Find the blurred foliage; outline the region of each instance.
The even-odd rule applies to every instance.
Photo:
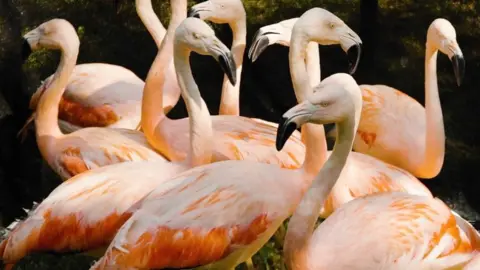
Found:
[[[248,15],[247,50],[251,39],[257,29],[264,25],[299,16],[311,7],[323,7],[334,13],[347,22],[353,30],[367,29],[361,34],[365,47],[366,61],[362,61],[355,77],[359,83],[374,84],[386,84],[403,91],[424,104],[424,56],[426,31],[429,25],[435,18],[442,17],[448,19],[456,28],[458,41],[466,59],[466,76],[461,87],[456,86],[452,68],[446,56],[440,55],[438,63],[438,78],[447,136],[447,152],[444,168],[438,177],[424,182],[433,192],[470,221],[479,221],[480,202],[476,193],[480,188],[475,176],[480,159],[478,140],[480,126],[476,117],[480,102],[479,93],[476,88],[480,83],[480,76],[475,76],[480,66],[480,20],[478,16],[480,1],[444,1],[378,0],[377,24],[365,25],[372,14],[361,13],[360,0],[243,0]],[[10,0],[18,10],[22,34],[45,21],[56,17],[68,19],[77,29],[81,42],[78,63],[103,62],[125,66],[144,79],[156,52],[155,44],[137,16],[133,0],[123,0],[116,6],[113,0]],[[288,68],[288,49],[277,44],[266,50],[255,64],[251,64],[245,55],[242,78],[241,107],[242,115],[258,117],[275,122],[284,111],[295,104]],[[44,179],[54,179],[50,170],[40,164],[40,157],[33,146],[24,151],[35,158],[26,168],[38,177],[19,176],[13,179],[4,179],[4,169],[0,168],[0,193],[3,181],[16,182],[11,186],[21,191],[22,201],[16,195],[9,199],[15,207],[30,205],[32,200],[42,200],[58,182]],[[223,75],[212,58],[195,55],[191,59],[195,77],[212,114],[217,114]],[[47,51],[36,51],[22,68],[28,77],[26,91],[33,92],[42,80],[53,73],[58,63],[59,53]],[[283,269],[281,241],[274,238],[253,257],[257,269]],[[322,77],[338,72],[346,72],[347,58],[338,46],[321,47]],[[12,45],[12,21],[0,11],[0,67],[9,68],[8,56],[17,48]],[[19,264],[17,269],[57,269],[55,265],[62,265],[62,269],[84,269],[92,259],[80,256],[78,264],[71,268],[66,261],[49,255],[37,263],[31,261]],[[169,1],[151,0],[162,22],[166,26],[169,19]],[[217,34],[227,45],[231,44],[231,32],[227,25],[214,25]],[[179,104],[171,113],[174,118],[186,116],[183,104]],[[0,119],[9,112],[0,95]],[[8,130],[0,126],[3,133],[7,132],[14,141],[16,130]],[[9,153],[3,145],[0,153],[7,157]],[[0,209],[5,209],[5,201],[0,201]],[[199,1],[188,1],[190,6]],[[41,265],[48,261],[49,268]],[[18,162],[27,163],[25,157]]]

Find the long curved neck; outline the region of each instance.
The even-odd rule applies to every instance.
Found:
[[[50,147],[49,143],[52,138],[56,138],[62,135],[58,123],[58,109],[60,101],[68,83],[70,77],[76,64],[79,48],[78,37],[72,38],[71,42],[66,42],[62,43],[61,52],[61,59],[59,64],[48,89],[44,93],[40,99],[36,111],[36,116],[35,121],[37,141],[40,150],[44,157],[48,156],[48,150]],[[74,44],[73,40],[77,40]]]
[[[445,149],[445,135],[442,110],[440,100],[437,79],[437,70],[436,70],[438,50],[434,48],[427,43],[426,47],[425,66],[425,102],[426,124],[425,152],[424,154],[423,167],[429,174],[424,176],[430,178],[438,174],[443,166]]]
[[[290,220],[285,238],[284,253],[288,269],[296,270],[305,269],[304,261],[306,256],[305,249],[312,234],[322,205],[338,179],[345,165],[352,148],[356,127],[354,117],[352,117],[337,125],[338,135],[331,155],[313,181]]]
[[[142,100],[142,107],[141,124],[145,135],[150,142],[155,139],[155,130],[157,126],[166,116],[163,110],[163,95],[164,93],[163,88],[165,85],[165,79],[171,76],[175,76],[175,70],[173,66],[173,37],[177,27],[187,16],[187,0],[171,0],[172,15],[167,32],[164,37],[158,53],[150,69],[145,82]]]
[[[157,45],[157,48],[160,48],[163,39],[166,33],[166,30],[155,13],[152,5],[151,0],[136,0],[136,10],[138,15]]]
[[[318,47],[318,44],[314,42],[309,42],[307,46],[305,63],[306,67],[306,71],[312,88],[316,86],[320,83],[321,79],[321,72],[320,59]],[[317,140],[321,141],[325,140],[325,153],[321,152],[324,150],[322,150],[317,154],[325,154],[322,158],[324,161],[326,158],[327,147],[325,137],[325,133],[323,125],[317,125],[314,128],[309,128],[309,126],[315,126],[307,124],[301,127],[301,139],[303,143],[308,145],[309,136],[308,134],[312,132],[319,134]],[[324,164],[322,162],[314,163],[317,164]],[[313,141],[309,143],[312,145]]]
[[[308,41],[306,37],[300,33],[293,32],[292,35],[289,53],[289,58],[290,72],[295,93],[298,102],[304,101],[312,92],[311,82],[306,67],[305,60]],[[315,175],[323,165],[326,159],[327,147],[323,125],[318,125],[309,123],[302,126],[302,139],[305,143],[306,147],[305,159],[302,168],[306,174]]]
[[[236,75],[237,81],[235,85],[232,85],[225,74],[222,87],[221,101],[219,109],[219,115],[240,115],[240,92],[241,76],[243,60],[243,57],[246,45],[246,19],[245,15],[242,19],[230,24],[232,30],[233,36],[233,40],[232,44],[231,49],[236,65]]]
[[[213,133],[212,122],[210,118],[210,114],[206,105],[200,94],[198,87],[194,80],[189,62],[190,50],[186,49],[181,46],[175,46],[174,51],[174,58],[175,68],[177,71],[177,76],[181,91],[182,98],[184,99],[189,116],[189,121],[190,129],[189,133],[190,137],[190,151],[187,156],[186,162],[192,167],[210,163],[212,158],[213,146]]]
[[[307,73],[310,81],[311,86],[314,87],[318,85],[320,83],[321,79],[321,70],[320,61],[319,46],[317,43],[313,42],[309,42],[307,46],[306,53],[306,61],[305,59]]]

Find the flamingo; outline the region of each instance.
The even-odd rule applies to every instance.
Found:
[[[445,136],[442,111],[439,97],[436,70],[437,50],[432,49],[432,45],[438,46],[441,52],[447,55],[452,62],[457,83],[460,87],[464,72],[464,60],[462,52],[456,40],[456,32],[450,22],[442,18],[432,21],[427,34],[427,45],[425,59],[425,107],[412,98],[400,91],[385,85],[361,85],[364,104],[360,123],[354,143],[353,150],[370,155],[408,171],[417,177],[427,179],[433,178],[438,175],[443,165],[445,150]],[[279,23],[262,27],[258,32],[249,53],[250,58],[255,61],[268,45],[277,43],[289,47],[289,37],[293,24],[297,18],[293,18]],[[315,49],[310,49],[307,55],[307,61],[311,61],[313,65],[320,65],[315,54]],[[330,134],[336,133],[335,128]]]
[[[30,213],[28,218],[16,226],[0,246],[0,256],[11,268],[14,263],[32,251],[98,251],[110,242],[118,229],[131,214],[127,210],[143,197],[160,184],[172,185],[176,184],[168,180],[180,172],[196,166],[209,163],[212,155],[212,131],[210,117],[207,106],[201,97],[189,66],[189,49],[204,55],[212,55],[218,62],[234,85],[236,78],[234,58],[228,48],[216,38],[212,29],[207,26],[199,27],[191,27],[203,21],[193,18],[184,22],[184,30],[177,34],[175,42],[175,63],[178,79],[191,121],[191,137],[189,156],[185,161],[168,163],[155,161],[143,161],[111,165],[86,172],[69,179],[60,185]],[[166,41],[171,38],[167,31]]]
[[[279,149],[290,132],[298,126],[308,121],[324,124],[336,121],[337,138],[333,152],[306,192],[290,220],[285,237],[284,256],[288,269],[295,270],[309,270],[330,269],[334,270],[387,269],[450,269],[464,265],[480,250],[480,235],[471,225],[447,207],[440,199],[401,192],[387,192],[359,197],[341,206],[315,229],[315,224],[322,205],[343,171],[351,151],[356,130],[359,125],[362,108],[362,91],[351,76],[340,74],[331,76],[319,85],[308,99],[292,108],[283,115],[283,124],[279,128],[278,139]],[[335,76],[337,87],[327,87],[326,80],[332,81]]]
[[[116,163],[130,161],[151,160],[166,161],[166,159],[151,148],[141,132],[132,130],[94,127],[81,129],[69,134],[63,134],[59,128],[58,121],[58,104],[62,97],[64,90],[77,59],[79,48],[79,40],[74,28],[68,21],[61,19],[53,19],[42,24],[24,36],[26,49],[37,50],[42,48],[57,49],[62,51],[60,63],[48,88],[40,98],[35,119],[37,143],[42,156],[53,170],[65,180],[75,175],[94,168]]]
[[[287,217],[291,214],[316,173],[323,166],[325,147],[325,140],[318,140],[318,133],[312,132],[307,128],[305,133],[307,146],[304,165],[297,169],[287,169],[274,165],[242,160],[223,161],[197,167],[180,174],[168,181],[178,183],[173,187],[169,185],[159,185],[128,211],[134,213],[118,231],[103,258],[98,261],[92,269],[110,269],[115,265],[118,269],[131,268],[186,268],[202,266],[202,269],[230,269],[247,260],[268,240]],[[339,42],[343,36],[346,46],[359,40],[345,39],[346,33],[354,32],[338,18],[334,21],[336,25],[335,29],[325,28],[325,22],[333,19],[334,15],[320,8],[313,8],[300,17],[312,28],[307,34],[298,35],[317,42]],[[372,171],[367,167],[362,170],[344,170],[356,174],[341,176],[347,178],[353,178],[360,182],[370,178]],[[335,88],[334,80],[324,80],[326,86]],[[310,128],[317,125],[305,124]],[[310,87],[308,83],[300,85]],[[182,258],[180,254],[189,254]],[[324,35],[327,40],[320,40]],[[418,187],[424,187],[419,182]]]
[[[237,82],[234,86],[229,82],[228,78],[225,76],[222,87],[221,104],[220,102],[219,113],[221,115],[240,115],[239,95],[241,74],[242,70],[243,57],[246,45],[246,13],[241,0],[209,0],[197,4],[191,7],[189,16],[196,17],[203,20],[207,20],[217,24],[229,24],[233,34],[233,39],[231,47],[231,50],[235,58],[235,62],[237,66]]]
[[[84,127],[105,127],[135,129],[139,126],[141,115],[141,103],[143,94],[144,82],[131,71],[121,66],[102,63],[90,63],[76,65],[68,81],[65,92],[59,103],[59,126],[63,132],[69,133]],[[153,10],[151,0],[135,0],[137,13],[159,48],[166,31]],[[175,106],[178,101],[180,93],[178,86],[165,88],[163,109],[166,114]],[[40,98],[53,80],[54,75],[50,75],[42,84],[33,95],[30,101],[30,109],[35,110]],[[26,129],[36,116],[34,112],[20,132],[24,136]]]

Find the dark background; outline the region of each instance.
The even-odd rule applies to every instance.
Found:
[[[478,227],[480,219],[480,180],[476,173],[480,165],[478,134],[480,126],[478,119],[479,94],[480,36],[479,1],[440,1],[350,0],[244,0],[248,18],[247,52],[252,37],[257,29],[264,25],[299,16],[311,7],[326,8],[347,22],[363,38],[364,50],[358,71],[354,76],[359,84],[386,84],[401,90],[424,104],[424,49],[427,28],[434,19],[440,17],[448,19],[456,28],[458,41],[466,59],[466,75],[461,87],[456,86],[452,67],[445,55],[438,56],[438,78],[447,136],[446,159],[441,173],[436,178],[424,181],[434,194]],[[21,207],[30,208],[33,201],[41,201],[60,181],[42,160],[37,149],[33,131],[22,144],[16,134],[30,113],[28,106],[29,98],[42,80],[54,72],[59,60],[58,52],[43,51],[35,52],[23,65],[20,56],[22,34],[48,20],[56,17],[68,19],[77,29],[81,42],[78,63],[103,62],[125,66],[144,79],[157,50],[153,41],[137,16],[133,0],[119,1],[118,6],[111,0],[0,0],[0,227],[25,214]],[[296,103],[288,69],[288,48],[277,45],[268,48],[253,65],[244,57],[241,92],[241,114],[276,122],[283,112]],[[217,114],[223,74],[211,58],[194,55],[191,60],[195,77],[212,114]],[[347,59],[339,46],[321,47],[322,78],[334,73],[347,71]],[[269,243],[256,258],[277,269],[276,253],[268,251],[276,244]],[[169,25],[169,0],[152,0],[164,25]],[[232,37],[228,25],[214,25],[217,34],[229,47]],[[169,115],[174,118],[187,116],[182,100]]]

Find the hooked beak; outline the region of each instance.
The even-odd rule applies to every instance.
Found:
[[[349,65],[349,74],[352,75],[355,73],[357,68],[360,61],[361,54],[362,48],[362,43],[356,43],[351,46],[351,47],[347,49],[347,54]]]
[[[205,1],[192,6],[189,12],[188,17],[194,17],[200,19],[202,19],[200,15],[201,12],[203,11],[207,11],[209,10],[208,5],[210,4],[209,1]]]
[[[282,118],[279,123],[277,130],[276,143],[276,147],[277,151],[280,151],[288,140],[295,130],[305,123],[309,121],[311,116],[313,115],[315,106],[313,106],[309,101],[305,101],[300,103],[293,107],[283,114]]]
[[[33,50],[37,49],[38,45],[39,37],[38,28],[34,28],[36,29],[30,31],[26,34],[23,37],[24,41],[22,45],[22,60],[25,61],[29,56],[32,52]]]
[[[462,54],[454,54],[450,59],[453,65],[454,72],[456,79],[457,85],[460,86],[462,82],[464,76],[465,70],[465,60]]]
[[[282,118],[279,123],[277,130],[276,143],[276,147],[277,151],[281,151],[283,148],[285,144],[288,139],[298,127],[296,123],[290,118],[291,119],[283,117]]]
[[[23,41],[21,52],[22,61],[24,62],[29,56],[32,52],[31,46],[30,45],[27,39],[24,38]]]
[[[188,17],[192,17],[199,18],[200,20],[200,16],[199,13],[200,11],[197,10],[192,8],[189,13],[188,16]]]
[[[237,80],[236,75],[236,64],[232,54],[229,50],[225,51],[226,50],[220,50],[220,53],[218,53],[218,57],[216,57],[217,61],[225,74],[228,78],[231,84],[235,85]]]
[[[249,60],[250,58],[252,62],[255,62],[258,58],[261,53],[270,45],[270,40],[268,35],[281,35],[279,34],[281,33],[272,31],[264,32],[260,28],[255,34],[253,38],[252,44],[250,47],[248,54]]]

